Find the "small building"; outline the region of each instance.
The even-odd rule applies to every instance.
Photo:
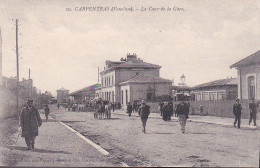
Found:
[[[195,101],[199,101],[216,100],[233,100],[237,98],[238,86],[238,82],[237,78],[229,78],[225,79],[217,80],[198,85],[192,88],[194,96],[195,96]]]
[[[235,68],[237,69],[238,79],[238,95],[241,100],[246,100],[254,98],[258,100],[260,100],[260,50],[255,53],[241,60],[230,66],[230,68]]]
[[[121,104],[125,105],[129,102],[139,101],[139,102],[143,99],[144,99],[148,101],[152,101],[156,100],[157,97],[162,96],[167,96],[171,95],[171,89],[172,81],[170,80],[161,78],[157,76],[154,76],[150,74],[142,74],[137,76],[119,84],[121,87]]]
[[[74,101],[74,103],[78,103],[89,102],[93,99],[95,98],[95,91],[96,89],[101,87],[101,85],[99,84],[93,84],[95,85],[88,86],[73,92],[69,94],[69,95],[73,97]]]
[[[112,61],[106,60],[106,66],[102,72],[100,72],[101,78],[101,87],[96,90],[96,97],[113,102],[121,103],[124,108],[127,103],[134,100],[138,100],[144,98],[148,100],[153,98],[154,94],[167,94],[171,97],[171,92],[169,92],[170,88],[169,83],[173,82],[160,78],[159,74],[161,66],[145,62],[139,58],[137,58],[136,54],[127,54],[127,58],[121,58],[120,61]],[[162,93],[155,91],[154,85],[158,87],[158,90],[162,88]],[[144,92],[135,92],[139,90]],[[152,81],[153,78],[156,81]]]
[[[65,89],[62,87],[61,89],[57,90],[57,103],[60,104],[64,103],[68,103],[69,99],[69,90]]]
[[[22,81],[19,81],[19,94],[22,98],[26,99],[29,98],[33,98],[35,101],[36,97],[34,95],[34,88],[37,89],[34,87],[33,86],[33,80],[31,79],[27,79],[23,78]],[[2,86],[7,89],[16,94],[17,92],[17,77],[12,77],[8,78],[6,77],[2,77]]]

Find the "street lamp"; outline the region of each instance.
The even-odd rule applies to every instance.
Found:
[[[186,76],[185,78],[184,73],[181,77],[181,81],[183,85],[185,84],[185,80]]]
[[[182,99],[184,99],[184,88],[183,88],[185,84],[185,77],[183,73],[182,76],[179,78],[181,78],[182,86]]]

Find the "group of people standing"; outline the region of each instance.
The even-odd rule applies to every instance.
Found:
[[[241,123],[242,106],[240,102],[240,99],[236,99],[236,101],[234,105],[233,106],[233,113],[235,117],[234,126],[236,129],[236,126],[239,130]],[[254,123],[254,126],[256,126],[256,119],[257,107],[257,103],[256,105],[255,100],[253,97],[250,101],[249,106],[250,113],[249,122],[249,126],[253,120]],[[237,122],[237,126],[236,125]]]
[[[181,126],[181,132],[183,133],[185,132],[186,120],[188,119],[189,111],[189,104],[186,100],[186,103],[185,100],[183,100],[175,107],[173,107],[173,103],[171,102],[167,102],[161,103],[159,104],[159,108],[161,112],[161,115],[164,121],[168,121],[171,120],[171,116],[172,116],[174,111],[176,111],[176,115],[179,117],[179,121]],[[145,134],[146,123],[148,119],[148,117],[150,113],[150,106],[146,105],[146,101],[144,100],[142,100],[141,105],[137,105],[137,111],[141,119],[142,125],[142,130]],[[134,107],[134,103],[132,106],[130,102],[127,105],[126,114],[127,112],[130,118],[132,113],[135,106]]]

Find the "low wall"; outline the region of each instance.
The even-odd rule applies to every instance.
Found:
[[[1,86],[0,87],[0,119],[3,119],[9,117],[15,116],[19,114],[20,110],[18,111],[17,112],[16,98],[16,94],[15,94],[12,92]],[[19,98],[19,109],[21,109],[25,102],[22,98]]]
[[[220,100],[218,101],[190,101],[190,114],[196,115],[200,115],[199,106],[202,105],[203,107],[203,111],[202,115],[216,116],[219,117],[226,117],[233,118],[233,105],[235,102],[235,100]],[[246,100],[242,100],[244,101],[241,101],[242,109],[242,113],[241,117],[248,120],[250,111],[249,108],[249,104],[250,102]],[[159,112],[158,108],[159,104],[159,102],[147,102],[147,106],[148,104],[151,108],[151,112],[155,113],[156,112],[158,113]],[[174,100],[173,105],[181,103],[179,101],[175,101]],[[260,107],[258,107],[258,112],[260,112]]]

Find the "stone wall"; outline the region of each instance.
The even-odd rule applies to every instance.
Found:
[[[8,117],[17,116],[21,110],[17,111],[16,98],[16,94],[15,94],[12,92],[1,86],[0,87],[0,119],[3,119]],[[25,103],[25,101],[23,99],[19,98],[19,108],[20,110]]]

